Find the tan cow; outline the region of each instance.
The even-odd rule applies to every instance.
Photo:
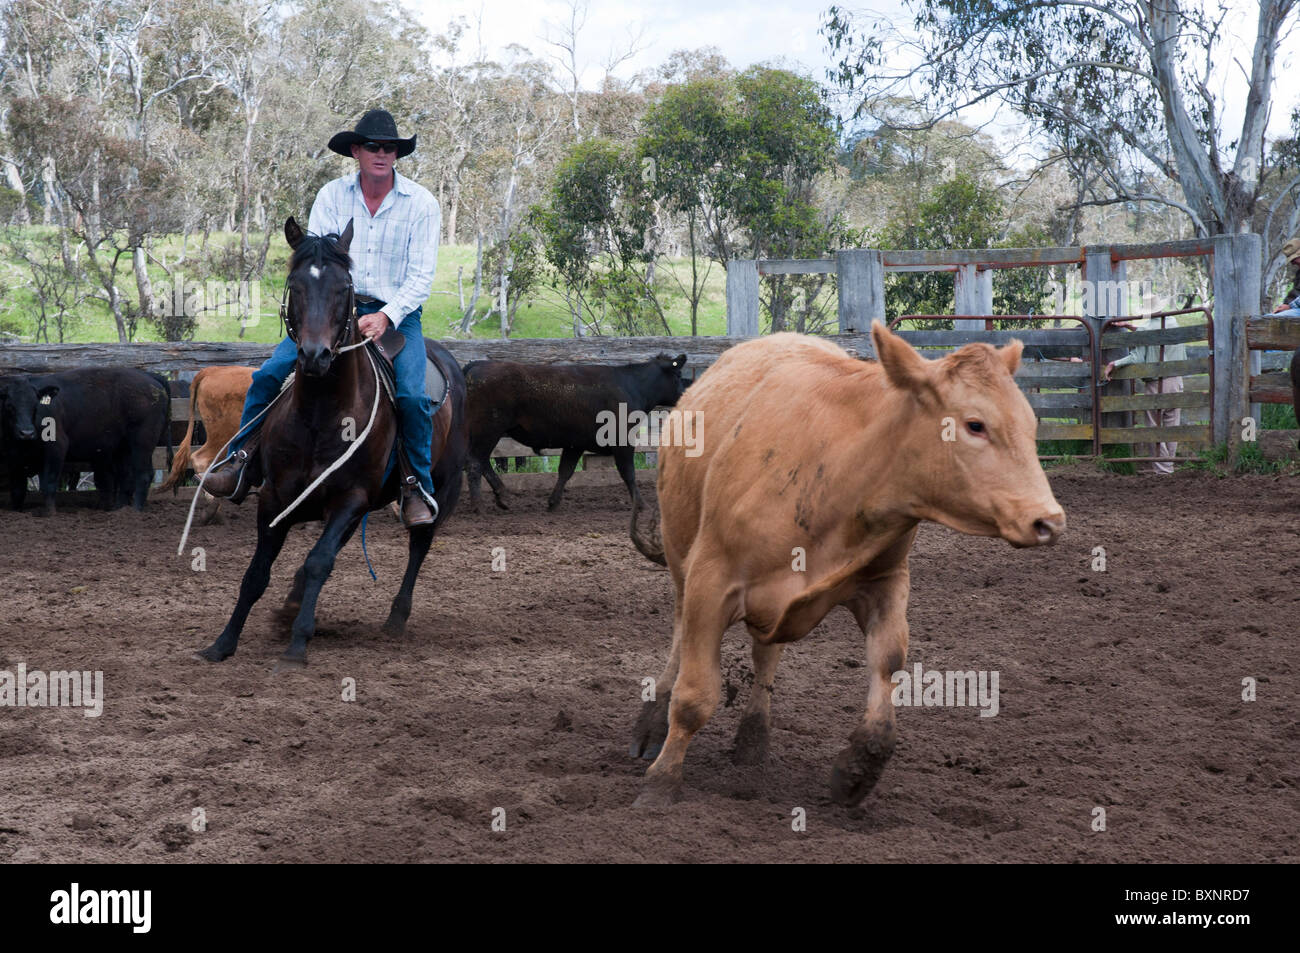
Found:
[[[191,382],[190,401],[190,422],[167,477],[159,486],[159,491],[176,488],[187,470],[191,466],[200,477],[215,460],[215,456],[237,432],[247,392],[250,386],[254,368],[235,366],[210,366],[200,370]],[[209,523],[218,513],[220,501],[204,492],[204,496],[208,501],[199,523]],[[206,440],[202,447],[191,452],[191,448],[196,418],[205,424]]]
[[[1036,456],[1036,416],[1012,379],[1023,349],[1017,340],[1000,349],[976,343],[931,362],[876,321],[871,332],[879,362],[861,362],[826,340],[787,333],[756,339],[729,349],[683,396],[676,413],[697,413],[703,451],[691,456],[678,446],[660,447],[658,482],[662,551],[675,588],[673,643],[667,666],[657,682],[656,700],[644,705],[632,748],[633,756],[657,757],[647,772],[637,806],[664,806],[679,796],[686,746],[715,710],[720,694],[720,643],[727,627],[743,620],[753,641],[754,685],[736,739],[734,760],[758,764],[767,753],[771,693],[783,644],[803,638],[836,606],[848,607],[866,636],[868,687],[865,716],[834,763],[830,789],[836,802],[855,805],[873,788],[896,744],[891,675],[905,665],[907,646],[908,557],[920,520],[931,520],[973,535],[1000,536],[1017,547],[1054,543],[1066,521]],[[641,537],[636,545],[653,558],[655,544]]]

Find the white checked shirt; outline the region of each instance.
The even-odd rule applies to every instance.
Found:
[[[309,215],[308,232],[318,235],[341,234],[351,218],[355,232],[349,249],[355,292],[387,302],[383,309],[395,327],[410,312],[424,304],[429,296],[436,265],[442,215],[437,201],[426,188],[394,171],[395,182],[373,217],[369,212],[360,187],[359,172],[353,172],[326,183],[319,192]]]

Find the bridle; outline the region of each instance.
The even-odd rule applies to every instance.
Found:
[[[331,359],[335,356],[364,345],[365,339],[357,344],[345,346],[341,343],[351,336],[356,318],[356,298],[354,285],[349,271],[348,276],[348,292],[347,317],[339,333],[334,340],[330,348]],[[298,335],[289,319],[290,282],[286,280],[279,312],[280,321],[286,335],[295,345],[299,345]]]

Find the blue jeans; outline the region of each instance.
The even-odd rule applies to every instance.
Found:
[[[433,495],[431,450],[434,404],[425,387],[426,354],[421,325],[422,308],[418,308],[404,316],[397,328],[407,341],[394,362],[397,390],[397,408],[401,438],[417,480],[426,494]],[[277,346],[272,355],[253,375],[241,417],[241,429],[266,408],[279,392],[284,381],[295,368],[298,346],[286,336]],[[357,304],[358,316],[381,310],[382,305],[375,303]],[[239,449],[251,434],[245,433],[231,444],[230,453]]]
[[[1300,307],[1299,307],[1273,313],[1272,317],[1300,317]]]

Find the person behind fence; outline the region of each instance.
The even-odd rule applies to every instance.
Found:
[[[1186,360],[1186,346],[1180,343],[1164,345],[1159,344],[1136,347],[1123,357],[1106,365],[1101,378],[1107,382],[1115,368],[1133,364],[1155,364]],[[1161,378],[1144,378],[1144,393],[1148,395],[1182,393],[1184,389],[1183,380],[1179,375]],[[1150,317],[1140,321],[1126,320],[1113,322],[1110,326],[1143,331],[1156,330],[1165,329],[1178,327],[1176,317],[1169,316],[1164,318]],[[1154,408],[1145,412],[1148,427],[1178,427],[1181,419],[1180,408]],[[1172,459],[1176,454],[1178,445],[1175,440],[1151,445],[1139,445],[1138,455]],[[1174,468],[1172,460],[1157,460],[1152,462],[1152,472],[1172,475]]]
[[[1282,253],[1289,266],[1294,268],[1291,283],[1283,298],[1283,302],[1274,309],[1275,314],[1287,317],[1300,317],[1300,236],[1292,238],[1283,245]]]
[[[400,138],[392,115],[380,108],[365,113],[354,130],[339,132],[327,144],[333,152],[356,159],[358,169],[325,184],[317,195],[309,216],[308,232],[318,235],[341,234],[351,219],[355,230],[350,250],[359,329],[373,341],[393,325],[407,340],[394,361],[401,443],[410,475],[403,480],[401,514],[406,528],[433,523],[437,512],[431,473],[431,455],[433,402],[425,390],[426,355],[421,324],[422,306],[430,294],[437,258],[441,221],[440,205],[428,190],[397,172],[393,163],[415,151],[416,136]],[[229,465],[214,467],[205,479],[204,489],[239,503],[261,477],[255,471],[257,430],[232,443]],[[268,406],[297,362],[297,346],[287,336],[253,377],[242,413],[241,431]]]

